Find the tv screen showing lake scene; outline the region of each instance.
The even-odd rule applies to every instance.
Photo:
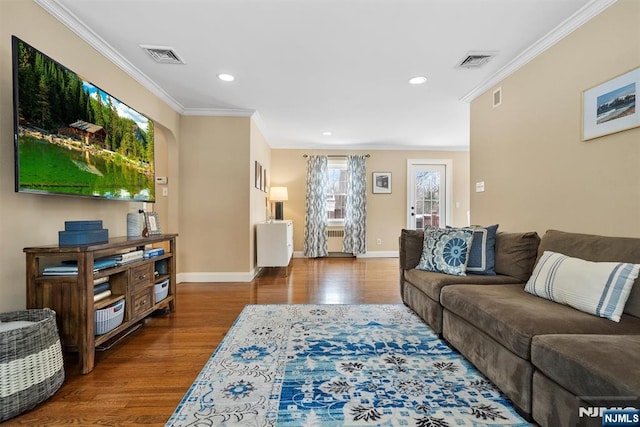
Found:
[[[16,37],[13,37],[14,93],[16,176],[16,191],[21,192],[62,194],[130,201],[144,201],[151,202],[155,200],[154,165],[154,126],[151,120]]]

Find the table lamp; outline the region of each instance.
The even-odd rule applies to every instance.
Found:
[[[275,220],[283,220],[283,201],[288,201],[288,194],[287,187],[270,187],[270,193],[269,197],[271,202],[275,202]]]

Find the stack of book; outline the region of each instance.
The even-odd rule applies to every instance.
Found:
[[[151,248],[149,249],[145,249],[144,252],[144,258],[150,258],[162,255],[164,254],[164,249],[162,248]]]
[[[77,261],[73,260],[64,261],[60,264],[55,265],[47,266],[43,269],[43,275],[78,275],[78,266]],[[104,258],[100,259],[96,259],[94,262],[94,272],[107,268],[116,266],[116,260],[108,258]]]
[[[65,230],[59,232],[59,246],[76,246],[89,245],[99,243],[105,243],[109,241],[108,233],[108,229],[103,229],[102,220],[85,220],[83,221],[65,221]]]
[[[96,302],[111,296],[112,293],[110,288],[109,277],[102,277],[94,280],[94,302]]]
[[[143,259],[144,251],[142,250],[136,250],[125,253],[116,255],[109,258],[112,260],[118,265],[120,265],[139,260]]]

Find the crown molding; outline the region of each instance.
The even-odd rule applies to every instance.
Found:
[[[338,145],[320,144],[316,145],[312,144],[297,144],[285,143],[283,144],[271,144],[271,149],[285,149],[308,150],[322,150],[345,151],[361,151],[365,150],[376,151],[412,151],[449,152],[466,152],[470,151],[469,146],[424,146],[400,144],[399,145],[387,144],[364,144]]]
[[[252,117],[263,134],[266,127],[255,110],[245,109],[226,109],[186,108],[173,98],[152,80],[131,63],[123,57],[103,39],[87,26],[57,0],[32,0],[104,56],[111,62],[177,112],[184,115],[203,116]],[[460,99],[464,102],[470,102],[512,74],[520,68],[551,47],[610,6],[618,0],[592,0],[548,33],[487,79]],[[411,146],[402,146],[368,144],[368,145],[309,147],[315,149],[362,149],[395,150],[401,149],[412,150],[447,151],[468,151],[468,147],[433,147],[427,148]],[[272,148],[294,148],[299,149],[303,147],[285,144],[278,146],[272,145]]]
[[[172,97],[152,80],[115,50],[103,39],[87,26],[57,0],[34,0],[34,2],[44,9],[82,39],[131,77],[163,101],[179,114],[195,116],[251,117],[257,111],[248,109],[192,108],[186,108]]]
[[[466,102],[470,102],[493,87],[567,36],[593,18],[618,1],[616,0],[592,0],[536,42],[521,53],[478,86],[463,96],[460,100]]]
[[[270,136],[268,132],[268,127],[262,119],[257,109],[251,116],[253,122],[270,148],[273,148]]]
[[[211,116],[234,117],[250,117],[255,114],[255,110],[245,109],[235,109],[213,108],[184,108],[181,114],[188,116]]]
[[[147,76],[122,56],[103,39],[89,28],[57,0],[33,0],[37,4],[68,28],[120,69],[150,91],[177,112],[182,114],[185,108],[167,93]]]

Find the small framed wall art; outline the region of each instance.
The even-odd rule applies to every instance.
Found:
[[[640,84],[640,66],[621,75],[609,80],[583,92],[582,97],[582,140],[584,141],[623,131],[640,126],[640,112],[637,107],[637,97]]]
[[[144,212],[145,226],[145,230],[143,230],[143,236],[157,235],[162,234],[160,229],[160,225],[158,215],[156,212]]]
[[[267,169],[265,168],[263,168],[262,185],[262,191],[266,193],[268,193],[268,186],[269,188],[268,182],[268,178]]]
[[[391,172],[373,172],[372,192],[375,194],[390,194],[392,191],[392,176]]]
[[[254,173],[255,179],[255,188],[261,190],[262,184],[262,165],[257,161],[255,161],[255,169]]]

